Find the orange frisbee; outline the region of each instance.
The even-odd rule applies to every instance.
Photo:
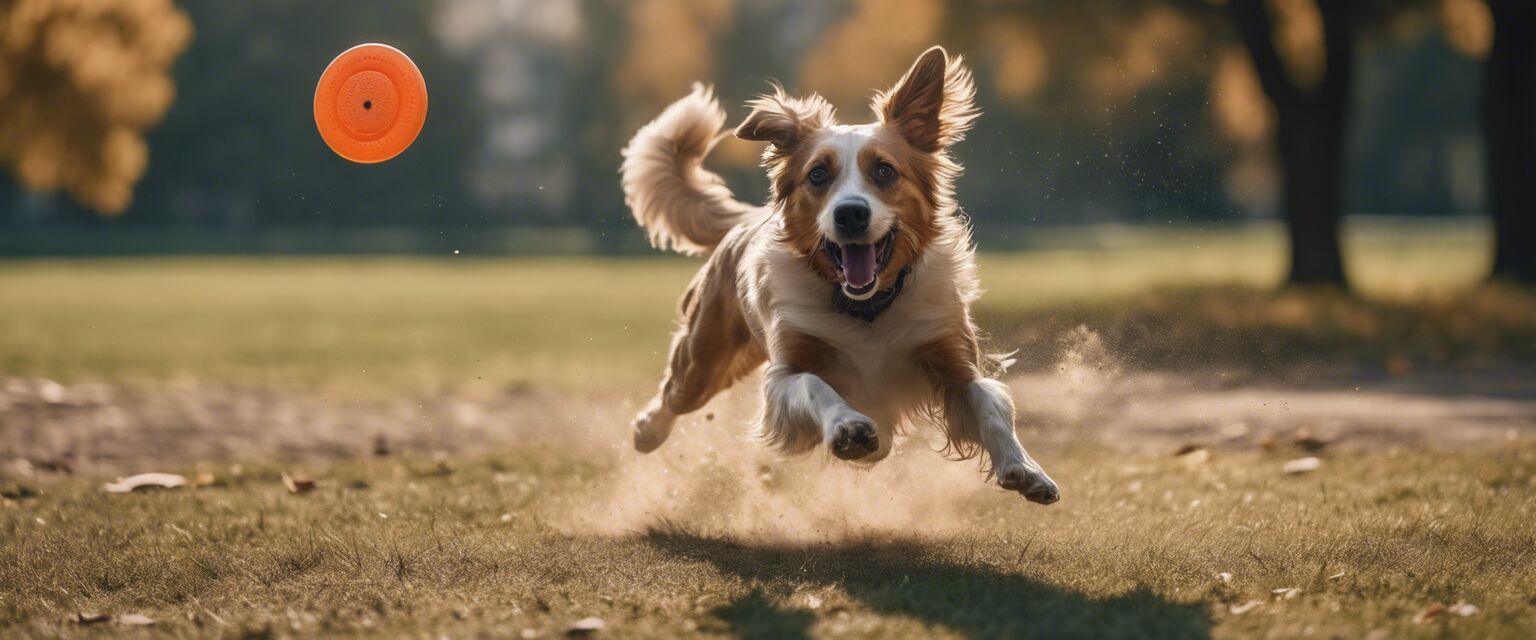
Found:
[[[319,81],[314,98],[314,118],[321,136],[329,147],[340,156],[354,162],[372,164],[386,161],[405,151],[417,137],[424,125],[428,104],[426,84],[416,65],[401,51],[388,45],[369,43],[355,46],[338,55],[326,68]]]

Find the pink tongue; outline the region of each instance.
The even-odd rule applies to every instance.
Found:
[[[866,286],[873,281],[875,274],[875,253],[873,245],[850,245],[842,245],[842,257],[843,273],[846,283],[852,287],[859,288]]]

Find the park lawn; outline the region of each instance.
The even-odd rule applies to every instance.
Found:
[[[1460,451],[1325,450],[1322,468],[1300,476],[1280,473],[1301,451],[1218,451],[1206,462],[1067,445],[1031,447],[1063,487],[1063,502],[1041,508],[987,486],[972,465],[944,462],[918,446],[865,472],[819,458],[784,463],[708,415],[652,456],[636,456],[607,429],[557,434],[469,458],[373,457],[296,468],[274,459],[212,460],[166,471],[211,475],[212,486],[123,495],[106,494],[99,477],[25,473],[8,460],[0,470],[0,636],[152,635],[202,638],[331,635],[557,637],[580,618],[601,617],[607,635],[1074,637],[1365,637],[1379,629],[1391,637],[1531,637],[1536,624],[1536,447],[1528,440]],[[544,386],[583,411],[653,385],[664,358],[673,305],[698,262],[674,258],[181,258],[0,261],[0,375],[162,388],[165,381],[269,388],[346,404],[355,395],[437,396]],[[1536,294],[1476,284],[1486,267],[1485,238],[1476,231],[1434,225],[1350,235],[1350,263],[1361,297],[1323,291],[1271,291],[1283,273],[1281,246],[1274,232],[1187,230],[1101,234],[1094,245],[983,256],[978,319],[998,346],[1021,349],[1021,367],[1051,367],[1063,338],[1086,326],[1126,368],[1210,366],[1284,370],[1314,361],[1359,368],[1523,366],[1536,358]],[[152,626],[70,622],[83,613],[142,614]],[[279,479],[284,470],[319,480],[313,492],[292,495]]]
[[[318,489],[302,495],[288,493],[271,463],[190,468],[213,471],[215,486],[123,495],[106,494],[93,479],[6,480],[7,506],[0,510],[0,628],[6,636],[269,637],[377,633],[413,637],[559,637],[576,620],[598,616],[610,637],[890,637],[1444,637],[1523,638],[1536,633],[1536,447],[1525,441],[1496,451],[1340,453],[1309,474],[1285,476],[1279,469],[1296,452],[1219,452],[1206,462],[1070,448],[1047,453],[1065,499],[1041,508],[987,486],[967,467],[962,490],[930,491],[925,478],[899,480],[900,493],[861,497],[884,511],[914,514],[868,526],[788,510],[790,521],[749,527],[758,505],[734,465],[705,458],[688,478],[674,477],[687,507],[636,519],[626,505],[637,467],[624,453],[593,455],[578,448],[530,447],[459,461],[389,458],[342,462],[317,471]],[[155,622],[147,628],[73,622],[80,613],[141,614]],[[834,482],[840,476],[812,462],[766,482]],[[960,468],[925,454],[933,470]]]
[[[177,379],[311,391],[341,389],[360,394],[431,393],[545,386],[598,394],[649,387],[663,368],[676,301],[699,262],[680,258],[213,258],[19,260],[0,262],[0,373],[44,377],[66,382],[126,382]],[[1378,366],[1384,357],[1403,355],[1430,362],[1534,355],[1536,298],[1526,292],[1474,287],[1487,269],[1486,235],[1480,227],[1460,224],[1367,225],[1348,235],[1351,272],[1362,297],[1272,294],[1285,266],[1279,229],[1097,229],[1090,242],[1072,238],[1036,243],[1068,247],[1007,254],[982,254],[981,273],[986,292],[975,310],[999,350],[1021,349],[1027,366],[1049,366],[1057,336],[1079,324],[1100,332],[1135,365],[1183,367],[1190,363],[1252,366],[1256,359],[1317,358]]]

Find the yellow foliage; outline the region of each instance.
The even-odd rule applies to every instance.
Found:
[[[111,216],[122,212],[131,201],[132,187],[147,167],[148,154],[142,131],[162,118],[174,98],[174,86],[169,74],[171,64],[189,42],[193,28],[188,17],[168,0],[11,0],[0,5],[0,164],[8,165],[24,188],[45,192],[62,189],[83,204]]]
[[[1048,53],[1040,34],[1032,27],[1015,20],[1004,20],[991,23],[985,29],[984,34],[994,53],[996,64],[993,75],[994,86],[1002,96],[1016,102],[1021,102],[1031,97],[1044,86],[1049,77],[1050,70]]]
[[[1323,18],[1315,0],[1268,0],[1269,9],[1275,20],[1271,37],[1281,58],[1285,74],[1292,84],[1307,90],[1315,88],[1321,81],[1325,71],[1326,53]]]
[[[1489,8],[1484,0],[1442,0],[1440,4],[1440,20],[1446,39],[1453,48],[1464,55],[1480,59],[1486,56],[1491,48],[1494,35],[1493,19]]]
[[[1172,9],[1164,7],[1153,7],[1128,20],[1117,23],[1101,23],[1095,26],[1103,30],[1108,37],[1111,54],[1083,62],[1080,73],[1083,84],[1100,102],[1114,104],[1157,82],[1171,69],[1199,57],[1203,38],[1199,25]]]
[[[629,42],[624,63],[618,75],[619,90],[626,95],[655,104],[665,104],[685,92],[691,83],[712,76],[716,35],[731,26],[734,12],[733,0],[645,0],[633,4],[629,15]]]
[[[1230,139],[1245,144],[1256,144],[1264,142],[1273,124],[1272,107],[1263,92],[1256,73],[1246,54],[1236,48],[1230,48],[1220,53],[1215,65],[1210,84],[1211,105],[1214,117],[1221,132]]]
[[[847,108],[867,103],[876,89],[882,89],[895,83],[920,53],[939,41],[938,30],[945,9],[941,0],[860,0],[851,16],[829,30],[801,59],[799,76],[807,89],[819,92],[835,106]]]

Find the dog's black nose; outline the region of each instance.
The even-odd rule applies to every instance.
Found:
[[[870,207],[863,201],[851,201],[837,205],[834,211],[834,225],[840,235],[848,239],[856,239],[862,236],[868,228],[871,214]]]

